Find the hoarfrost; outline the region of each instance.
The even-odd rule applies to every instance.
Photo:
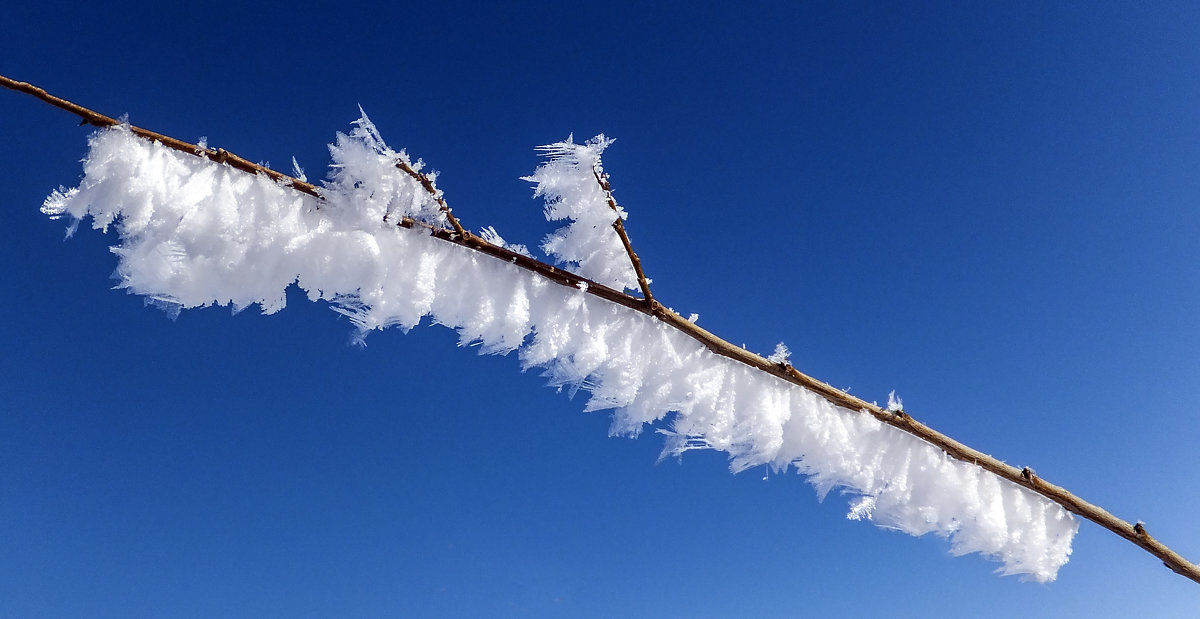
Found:
[[[638,281],[622,242],[613,231],[613,223],[628,216],[619,206],[615,212],[598,180],[603,176],[601,153],[614,141],[601,134],[582,144],[576,144],[570,136],[564,141],[538,147],[538,151],[549,159],[532,174],[521,179],[535,183],[534,197],[545,197],[545,216],[551,221],[566,220],[571,222],[546,237],[541,246],[544,252],[578,274],[618,290],[638,289]]]
[[[485,242],[504,248],[527,257],[533,257],[525,245],[508,243],[495,229],[493,226],[488,226],[480,230],[479,235]]]

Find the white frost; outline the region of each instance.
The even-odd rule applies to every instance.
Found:
[[[582,144],[576,144],[570,136],[564,141],[538,147],[539,151],[549,159],[532,174],[521,179],[536,183],[534,197],[545,197],[545,213],[548,220],[567,220],[571,222],[546,237],[542,245],[543,251],[578,274],[618,290],[639,288],[637,278],[623,244],[613,230],[614,221],[628,217],[622,208],[614,211],[598,179],[603,177],[601,154],[614,141],[601,134]]]
[[[533,256],[523,244],[515,244],[509,243],[497,232],[493,226],[488,226],[483,228],[479,232],[479,236],[487,243],[508,249],[523,256],[532,258]]]
[[[80,187],[51,194],[42,208],[50,216],[91,217],[93,228],[116,226],[119,286],[177,308],[259,304],[267,314],[283,308],[286,288],[296,282],[312,300],[324,299],[353,320],[362,333],[394,325],[408,330],[424,317],[457,330],[461,344],[479,344],[484,352],[517,352],[523,367],[544,367],[555,385],[590,391],[586,410],[613,409],[613,434],[637,435],[649,424],[667,437],[666,455],[707,447],[728,452],[734,472],[763,464],[781,472],[793,467],[807,476],[822,498],[835,489],[852,496],[849,516],[916,535],[933,533],[949,539],[953,554],[981,553],[1002,562],[1001,572],[1049,582],[1068,558],[1078,522],[1059,506],[862,413],[837,407],[809,391],[715,354],[681,332],[643,314],[598,299],[579,289],[560,286],[513,265],[390,223],[398,214],[438,222],[441,214],[426,193],[393,164],[405,155],[389,149],[364,115],[350,135],[337,135],[332,175],[319,200],[276,183],[142,140],[119,127],[94,134]],[[551,160],[532,177],[550,201],[546,214],[597,229],[562,233],[550,244],[562,260],[578,260],[581,273],[618,286],[635,284],[620,245],[607,244],[613,214],[591,177],[607,139],[578,146],[567,142],[550,148]],[[787,349],[780,344],[771,360],[786,361]]]

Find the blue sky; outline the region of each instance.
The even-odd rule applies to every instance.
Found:
[[[617,198],[632,213],[627,225],[660,299],[731,341],[765,353],[782,339],[800,369],[870,400],[896,390],[913,416],[966,443],[1040,475],[1147,528],[1190,559],[1200,557],[1195,446],[1200,438],[1200,105],[1200,10],[1190,3],[986,6],[977,2],[888,7],[854,3],[669,6],[547,4],[485,9],[467,4],[377,7],[349,3],[247,7],[48,4],[0,7],[7,31],[0,72],[145,127],[288,168],[293,155],[316,177],[329,159],[324,146],[364,108],[389,142],[429,161],[457,214],[472,228],[495,225],[509,241],[535,244],[550,228],[522,177],[538,165],[534,145],[603,132],[619,139],[605,154]],[[506,616],[808,616],[1187,617],[1200,605],[1200,590],[1141,551],[1086,522],[1058,582],[1039,586],[993,575],[990,561],[950,557],[942,539],[916,539],[845,520],[845,498],[818,500],[798,475],[732,474],[719,454],[697,453],[657,464],[658,438],[608,439],[606,414],[589,413],[507,357],[479,357],[440,327],[372,334],[365,349],[350,345],[350,323],[297,295],[274,317],[216,308],[185,312],[175,320],[112,287],[111,239],[86,229],[70,240],[36,209],[50,190],[77,181],[87,133],[66,114],[15,93],[1,92],[0,169],[5,173],[0,322],[0,617]]]

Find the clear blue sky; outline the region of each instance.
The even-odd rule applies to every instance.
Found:
[[[389,142],[431,162],[455,210],[471,228],[494,224],[510,241],[534,244],[550,229],[521,177],[538,165],[533,145],[602,131],[619,139],[605,156],[618,200],[632,213],[627,225],[661,299],[727,339],[765,353],[784,340],[801,370],[880,402],[895,388],[912,414],[945,433],[1060,484],[1147,528],[1189,558],[1199,558],[1200,316],[1200,9],[1194,3],[944,4],[881,8],[873,4],[547,5],[497,9],[442,3],[375,6],[281,4],[270,8],[194,3],[111,5],[6,3],[0,71],[136,124],[288,168],[293,155],[316,177],[329,159],[323,146],[365,108]],[[373,334],[364,350],[350,345],[351,324],[299,295],[275,317],[219,308],[185,312],[176,321],[111,287],[111,239],[85,229],[72,240],[36,210],[50,189],[77,181],[87,133],[68,115],[21,95],[0,91],[0,169],[4,174],[0,322],[0,617],[788,616],[1189,617],[1200,611],[1200,587],[1172,574],[1146,553],[1085,522],[1058,582],[1041,586],[993,576],[990,561],[950,557],[942,539],[916,539],[845,520],[844,497],[819,502],[799,475],[729,474],[721,455],[695,452],[656,465],[658,438],[608,439],[606,414],[590,414],[507,357],[479,357],[440,327]]]

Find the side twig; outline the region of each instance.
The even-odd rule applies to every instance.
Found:
[[[466,230],[452,213],[443,196],[441,191],[437,190],[432,181],[426,174],[417,171],[406,162],[402,160],[396,163],[396,167],[410,176],[420,183],[427,193],[429,193],[437,203],[442,213],[446,215],[447,220],[458,235],[464,238],[474,237],[475,236]]]
[[[623,224],[623,220],[620,216],[620,210],[613,196],[607,175],[593,168],[593,173],[600,187],[605,193],[608,204],[617,216],[612,226],[620,239],[629,258],[636,275],[645,303],[652,308],[657,305],[649,287],[649,281],[644,272],[639,258],[635,252]]]
[[[803,373],[786,363],[777,363],[725,341],[650,298],[647,282],[626,237],[622,236],[643,286],[644,299],[640,299],[502,247],[485,242],[481,237],[468,233],[450,216],[453,230],[433,226],[406,217],[395,225],[406,228],[428,228],[430,236],[488,255],[536,274],[556,284],[584,290],[588,294],[659,319],[697,341],[714,353],[735,360],[812,391],[836,406],[864,413],[938,447],[951,457],[980,467],[1003,479],[1041,495],[1079,516],[1091,521],[1134,544],[1159,559],[1171,570],[1200,584],[1200,565],[1190,562],[1149,534],[1142,523],[1132,524],[1050,482],[1039,477],[1029,468],[1019,469],[961,443],[919,422],[903,411],[891,411],[835,388]],[[251,174],[264,174],[301,192],[322,199],[315,186],[219,149],[202,149],[193,144],[140,128],[129,127],[134,134],[186,153],[226,164]],[[0,85],[29,94],[49,104],[79,116],[84,123],[107,128],[120,123],[116,120],[47,93],[41,88],[0,75]],[[427,177],[413,170],[399,167],[419,181],[449,213],[444,201]],[[607,192],[607,183],[596,175]]]

